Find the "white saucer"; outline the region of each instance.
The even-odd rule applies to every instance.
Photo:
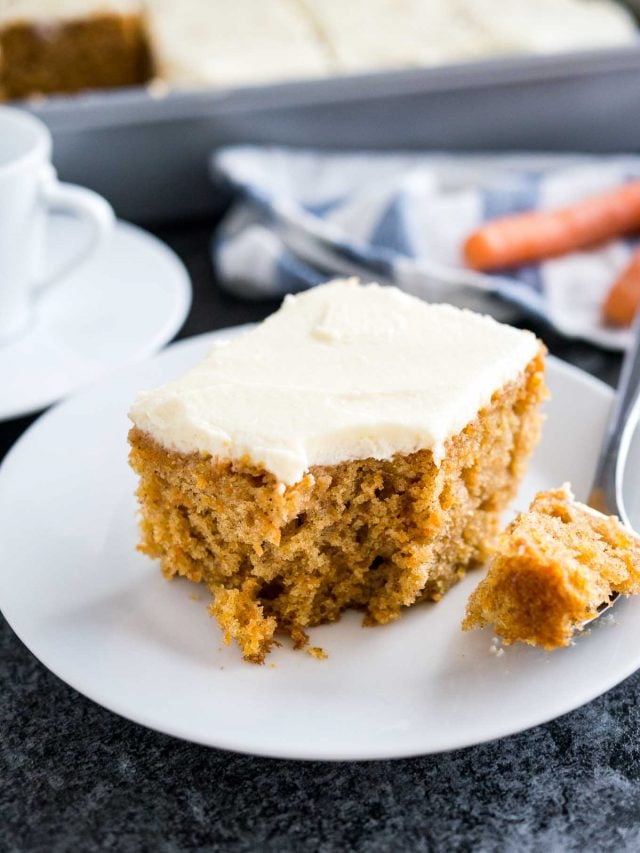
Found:
[[[213,334],[185,341],[54,408],[29,429],[8,456],[0,472],[0,606],[18,636],[47,667],[80,692],[121,715],[155,729],[203,744],[270,756],[322,759],[366,759],[408,756],[463,747],[518,732],[576,708],[620,682],[640,665],[640,598],[618,601],[610,619],[597,623],[571,647],[549,654],[527,646],[510,646],[499,656],[491,652],[491,631],[460,631],[465,602],[482,573],[473,572],[436,605],[416,605],[394,624],[362,629],[360,614],[348,613],[339,623],[312,630],[310,638],[330,655],[327,660],[317,660],[285,643],[260,667],[243,662],[236,647],[224,647],[216,624],[206,611],[207,591],[185,581],[165,582],[156,564],[136,551],[135,478],[127,465],[127,409],[137,391],[175,377],[202,358],[217,336]],[[579,497],[586,494],[612,396],[607,386],[552,358],[548,370],[552,395],[545,432],[516,505],[523,508],[536,490],[571,480]],[[625,485],[631,516],[640,523],[640,431],[636,432]]]
[[[156,352],[177,333],[190,307],[191,289],[188,275],[181,261],[165,244],[141,229],[118,221],[110,245],[63,281],[52,287],[38,299],[30,327],[22,337],[0,346],[0,421],[21,416],[43,408],[83,386],[101,379],[115,369],[143,359]],[[74,242],[83,240],[83,224],[65,216],[55,216],[50,225],[47,255],[55,266],[66,256]]]

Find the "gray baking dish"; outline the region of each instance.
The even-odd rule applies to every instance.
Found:
[[[121,217],[141,221],[156,221],[206,213],[225,203],[224,190],[211,185],[207,169],[212,148],[239,142],[330,148],[429,150],[530,150],[600,152],[636,151],[640,145],[640,47],[574,53],[494,59],[454,66],[370,74],[229,90],[170,91],[160,96],[153,86],[51,98],[24,106],[45,121],[54,135],[55,163],[62,178],[89,186],[108,197]]]

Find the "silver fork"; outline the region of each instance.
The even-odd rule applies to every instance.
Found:
[[[608,515],[617,515],[625,526],[632,527],[624,504],[623,493],[623,479],[630,443],[640,412],[640,311],[634,322],[631,344],[625,355],[615,399],[603,441],[590,494],[587,502],[591,507]],[[610,607],[620,595],[614,592],[609,601],[598,609],[599,614]]]

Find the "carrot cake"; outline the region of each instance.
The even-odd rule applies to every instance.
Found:
[[[0,11],[0,97],[19,98],[34,93],[71,92],[86,88],[131,85],[156,77],[172,87],[259,85],[264,82],[447,64],[501,55],[575,50],[611,46],[631,46],[637,43],[637,29],[631,14],[619,3],[601,0],[509,0],[509,15],[504,14],[504,0],[266,0],[1,0]]]
[[[613,593],[636,594],[640,592],[640,538],[618,521],[574,500],[569,487],[565,485],[561,489],[538,493],[527,512],[520,514],[500,537],[496,552],[485,578],[471,596],[463,626],[466,630],[491,625],[496,634],[507,643],[519,641],[542,647],[548,650],[568,645],[575,631],[596,615],[600,607],[608,603]]]
[[[544,397],[543,347],[533,334],[500,324],[488,317],[445,305],[431,305],[393,288],[341,279],[287,299],[273,316],[236,339],[216,345],[205,360],[179,380],[139,394],[131,410],[130,462],[140,478],[141,550],[160,561],[166,577],[178,575],[206,584],[215,597],[211,609],[228,641],[235,638],[247,660],[262,662],[279,631],[304,644],[306,627],[336,620],[347,607],[363,609],[366,624],[387,623],[417,601],[437,600],[473,565],[484,561],[495,539],[500,513],[513,496],[539,434],[539,404]]]
[[[137,0],[4,0],[0,5],[0,99],[18,99],[37,93],[74,92],[87,88],[120,87],[144,82],[150,75],[150,64],[141,6]]]

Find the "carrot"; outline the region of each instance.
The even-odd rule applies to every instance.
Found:
[[[640,248],[634,252],[630,262],[611,287],[602,307],[602,316],[605,321],[614,325],[625,326],[630,326],[637,312],[640,308]]]
[[[481,227],[469,236],[464,245],[464,255],[468,266],[478,270],[493,270],[562,255],[577,249],[594,245],[611,238],[640,229],[640,179],[605,193],[590,197],[566,207],[551,211],[529,212],[497,219]]]

